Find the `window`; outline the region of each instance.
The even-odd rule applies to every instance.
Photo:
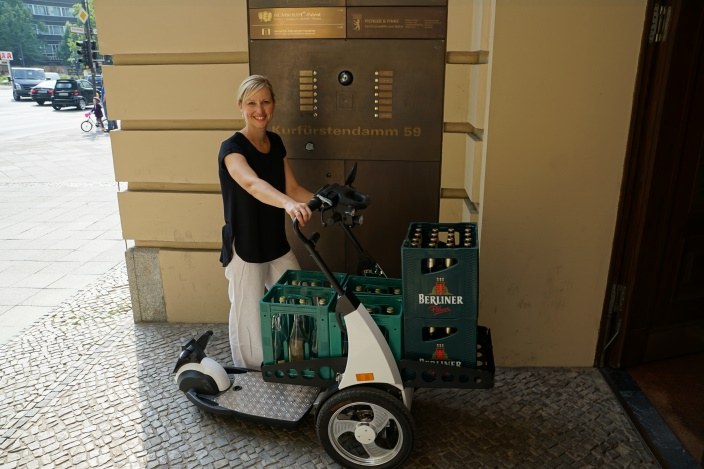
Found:
[[[45,77],[43,69],[33,69],[20,68],[16,69],[13,69],[13,77],[21,79],[32,79],[43,80]]]
[[[26,4],[25,6],[31,11],[33,15],[41,16],[64,17],[74,17],[73,13],[72,8],[68,7],[50,6],[41,5],[33,4]]]
[[[30,6],[33,14],[36,15],[46,16],[48,15],[47,11],[47,7],[43,5],[38,5],[32,4],[28,6]]]
[[[59,44],[45,44],[44,51],[46,56],[53,59],[57,57],[58,50],[59,48]]]
[[[50,35],[63,36],[65,31],[65,27],[60,25],[46,25],[46,29],[42,30],[36,25],[37,34],[42,35]]]

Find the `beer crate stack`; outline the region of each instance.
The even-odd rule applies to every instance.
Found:
[[[322,272],[318,271],[292,270],[288,270],[277,280],[276,285],[307,286],[316,287],[331,288],[330,283]],[[340,285],[344,285],[348,275],[345,273],[333,273],[333,275]]]
[[[389,345],[395,359],[399,361],[402,357],[402,340],[403,314],[402,283],[401,279],[357,276],[350,275],[346,280],[344,286],[347,291],[351,291],[362,302],[381,331]],[[345,331],[340,329],[335,313],[331,311],[329,319],[330,357],[347,356],[347,337]]]
[[[404,336],[403,340],[404,358],[425,362],[464,367],[475,367],[477,363],[478,272],[477,226],[473,223],[418,223],[410,223],[407,235],[402,244],[402,280],[404,317],[403,321]]]
[[[335,312],[337,294],[321,271],[287,270],[260,301],[260,311],[264,366],[301,360],[347,356],[347,340],[345,331],[339,327]],[[396,359],[402,359],[402,312],[403,304],[401,292],[402,279],[357,276],[340,273],[333,273],[337,281],[346,289],[355,293],[369,311],[389,344]]]
[[[333,288],[274,284],[260,301],[260,314],[264,365],[328,357],[330,352],[328,318],[330,311],[334,311],[337,297]]]

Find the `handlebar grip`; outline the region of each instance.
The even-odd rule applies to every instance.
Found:
[[[318,209],[322,206],[322,201],[318,198],[314,196],[307,203],[308,207],[312,210],[314,211]]]

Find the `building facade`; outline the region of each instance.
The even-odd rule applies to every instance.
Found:
[[[43,49],[46,59],[43,65],[67,65],[64,61],[59,58],[59,48],[65,37],[66,29],[72,26],[78,27],[80,24],[73,12],[73,6],[80,2],[76,0],[23,0],[25,5],[32,14],[32,18],[38,37],[43,45]]]
[[[632,0],[616,3],[606,0],[552,1],[448,0],[446,54],[442,81],[443,97],[439,221],[474,221],[480,226],[479,322],[492,328],[497,366],[592,366],[595,358],[607,282],[647,0]],[[135,0],[98,0],[95,5],[102,52],[113,55],[113,65],[104,68],[105,83],[110,90],[110,114],[121,121],[121,131],[111,133],[116,180],[124,183],[118,197],[124,239],[135,242],[127,257],[135,316],[137,321],[226,322],[229,307],[224,276],[219,261],[222,209],[215,159],[220,143],[243,125],[234,99],[239,82],[251,72],[250,12],[257,5],[288,5],[292,2],[260,2],[241,0],[171,0],[168,8]],[[182,79],[160,87],[135,87],[135,83],[164,82],[164,77],[186,77],[194,83],[207,83],[210,92],[184,93]],[[153,17],[161,18],[161,28],[153,28]],[[409,107],[411,111],[423,114],[426,110]],[[466,197],[454,198],[457,188]]]

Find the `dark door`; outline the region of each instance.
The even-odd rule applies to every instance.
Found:
[[[638,76],[610,274],[610,294],[606,300],[597,360],[602,365],[623,367],[704,350],[704,172],[702,158],[704,150],[704,2],[697,0],[672,0],[649,3]]]

